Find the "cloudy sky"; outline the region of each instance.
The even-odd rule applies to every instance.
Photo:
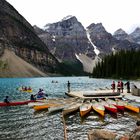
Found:
[[[26,18],[32,25],[36,25],[42,28],[45,24],[60,21],[62,18],[68,16],[66,15],[71,15],[76,16],[79,21],[86,27],[90,25],[92,23],[97,23],[101,22],[108,32],[112,33],[118,29],[121,28],[125,30],[125,31],[129,33],[132,32],[138,25],[140,28],[140,0],[6,0],[11,4],[18,10],[20,14]]]

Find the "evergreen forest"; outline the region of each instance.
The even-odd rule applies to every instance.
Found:
[[[107,56],[105,56],[101,62],[99,62],[93,70],[92,77],[97,78],[117,78],[134,79],[139,79],[140,77],[140,50],[135,51],[135,50],[131,49],[133,50],[125,51],[127,50],[122,50],[114,54],[113,53]]]

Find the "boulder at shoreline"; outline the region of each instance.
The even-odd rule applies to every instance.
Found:
[[[120,136],[115,133],[110,131],[111,130],[101,129],[93,129],[89,131],[88,136],[88,140],[140,140],[140,121],[139,119],[136,123],[137,126],[136,127],[131,133],[123,135],[124,136]]]
[[[97,140],[101,139],[106,140],[114,140],[117,135],[117,134],[114,133],[108,130],[102,129],[95,129],[91,130],[88,134],[88,139],[91,140]]]

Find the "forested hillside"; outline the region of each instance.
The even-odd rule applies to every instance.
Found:
[[[93,70],[93,77],[102,78],[134,78],[138,79],[140,76],[140,50],[136,51],[132,50],[126,51],[122,50],[122,51],[115,53],[117,54],[112,54],[105,57],[104,58],[102,61],[103,62],[98,63],[94,69]]]

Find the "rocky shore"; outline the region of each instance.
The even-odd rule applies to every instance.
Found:
[[[88,140],[140,140],[140,121],[139,119],[136,123],[136,127],[131,133],[123,135],[123,136],[118,135],[118,134],[105,129],[94,129],[89,131],[88,134]]]

